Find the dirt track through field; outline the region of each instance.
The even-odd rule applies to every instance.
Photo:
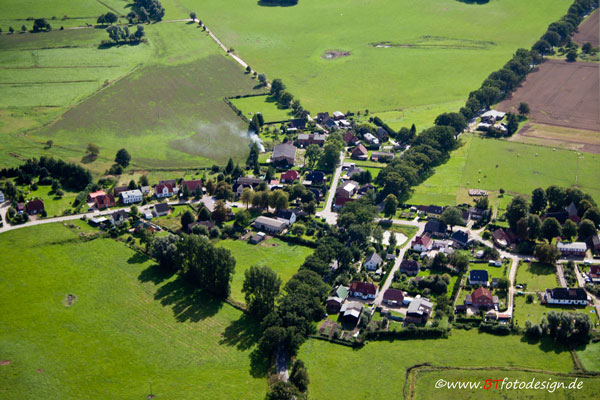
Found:
[[[598,47],[600,42],[599,33],[599,27],[600,13],[597,9],[584,23],[580,25],[577,33],[573,36],[573,40],[580,45],[582,45],[586,42],[590,42],[594,47]]]
[[[504,101],[498,105],[498,110],[515,113],[520,102],[527,102],[531,108],[530,121],[538,123],[589,130],[600,131],[600,118],[599,114],[600,100],[600,83],[597,63],[576,62],[571,63],[560,60],[549,60],[542,64],[531,73],[517,90]]]

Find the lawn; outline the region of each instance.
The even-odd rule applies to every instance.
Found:
[[[413,196],[408,200],[409,204],[428,204],[447,205],[456,204],[460,190],[472,188],[497,191],[501,188],[508,192],[530,195],[534,188],[555,185],[566,187],[577,186],[600,202],[600,173],[596,167],[600,161],[600,155],[588,153],[578,153],[568,150],[551,148],[493,139],[487,139],[465,134],[461,136],[465,144],[453,152],[448,162],[436,168],[434,174],[421,184],[415,188]]]
[[[560,312],[561,311],[586,313],[595,324],[596,321],[595,314],[590,313],[590,311],[594,310],[594,307],[577,307],[569,306],[547,305],[541,305],[539,300],[536,295],[533,303],[527,305],[526,296],[515,296],[515,309],[514,314],[516,323],[522,327],[524,327],[526,321],[530,321],[533,324],[539,324],[542,318],[552,311]]]
[[[508,368],[499,370],[481,370],[477,371],[453,370],[433,370],[429,369],[419,370],[416,374],[416,383],[412,399],[421,400],[439,398],[450,400],[460,400],[468,398],[501,399],[556,399],[596,399],[598,395],[598,387],[600,383],[600,378],[587,378],[577,377],[577,382],[583,382],[582,390],[564,389],[547,390],[523,389],[519,390],[497,389],[493,386],[483,390],[487,378],[493,380],[507,378],[507,382],[517,380],[528,383],[534,379],[540,382],[564,382],[566,386],[575,380],[575,376],[570,377],[545,373],[539,373],[516,371]],[[452,389],[444,388],[436,389],[435,384],[441,379],[448,382],[480,382],[480,389]]]
[[[314,0],[305,0],[292,7],[268,7],[255,0],[169,0],[164,6],[174,3],[196,11],[201,19],[227,47],[231,47],[257,71],[266,73],[267,78],[281,78],[293,95],[301,100],[304,107],[314,114],[321,111],[355,111],[368,109],[372,113],[400,110],[404,113],[412,113],[412,118],[401,123],[408,128],[413,121],[422,121],[421,113],[433,118],[430,107],[437,107],[434,113],[459,109],[458,104],[492,72],[504,65],[519,47],[528,48],[539,39],[549,24],[565,13],[571,0],[494,1],[484,4],[474,4],[453,0],[440,0],[424,2],[417,0],[381,0],[376,3],[366,3],[360,0],[322,2]],[[182,17],[186,14],[183,10],[167,11],[168,17]],[[345,56],[331,57],[326,54],[333,51],[350,53]]]
[[[262,398],[267,388],[262,369],[250,362],[250,352],[257,337],[257,327],[239,311],[224,303],[210,299],[187,286],[179,279],[160,270],[153,262],[111,239],[98,239],[86,242],[80,241],[75,233],[58,223],[10,231],[0,236],[3,260],[0,272],[0,350],[3,359],[11,362],[0,366],[0,397],[8,399],[146,398],[151,380],[154,395],[160,398],[197,399],[199,394],[208,399]],[[75,296],[72,303],[68,304],[68,293]]]
[[[44,206],[48,217],[59,216],[63,215],[63,212],[71,209],[74,200],[78,193],[65,191],[63,197],[57,197],[52,190],[51,186],[42,186],[40,185],[36,191],[30,191],[26,198],[41,198],[44,202]]]
[[[584,368],[589,371],[600,372],[600,341],[595,343],[591,343],[583,347],[577,348],[577,355],[582,363]]]
[[[253,114],[260,112],[263,116],[265,123],[284,121],[294,118],[290,109],[284,109],[280,108],[273,97],[264,95],[266,96],[258,96],[239,98],[233,98],[229,100],[249,119],[252,119]]]
[[[558,283],[555,266],[536,262],[527,263],[523,262],[518,265],[516,280],[516,284],[528,283],[524,291],[531,292],[537,291],[544,292],[548,288],[553,288],[558,287]]]
[[[244,303],[244,297],[242,290],[245,275],[243,273],[253,265],[266,265],[275,271],[281,277],[283,285],[294,275],[307,256],[313,252],[313,249],[303,246],[289,244],[278,239],[273,238],[263,241],[257,245],[253,245],[241,240],[233,240],[229,239],[218,242],[217,246],[220,246],[231,251],[236,260],[236,267],[231,286],[231,296],[236,300]]]
[[[479,264],[474,263],[470,263],[469,270],[484,270],[488,271],[490,281],[490,283],[492,278],[500,278],[504,276],[504,266],[500,267],[491,266],[491,265],[483,263]]]
[[[310,375],[309,396],[313,399],[341,398],[350,400],[355,399],[398,398],[402,392],[405,380],[406,369],[417,364],[430,363],[434,366],[513,367],[540,369],[566,373],[573,370],[571,357],[566,349],[556,347],[552,342],[546,341],[530,345],[519,336],[515,335],[503,337],[469,331],[454,329],[449,339],[427,340],[406,340],[370,342],[363,348],[358,350],[318,340],[310,340],[300,349],[299,358],[305,362]],[[352,384],[340,384],[340,382],[352,382]]]

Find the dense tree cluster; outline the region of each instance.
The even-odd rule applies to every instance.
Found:
[[[49,31],[53,30],[50,24],[43,18],[39,18],[34,20],[33,28],[33,32]],[[23,30],[24,31],[27,29]]]
[[[536,324],[532,325],[528,320],[526,323],[526,336],[537,339],[544,335],[546,335],[558,342],[570,346],[574,346],[589,343],[591,330],[593,325],[589,318],[589,316],[583,313],[560,312],[550,311],[547,316],[543,318],[540,325]]]
[[[10,178],[15,177],[18,184],[27,185],[31,184],[35,176],[41,179],[48,178],[52,178],[59,181],[62,186],[68,188],[79,191],[83,189],[92,182],[92,176],[89,170],[73,163],[68,163],[62,160],[56,160],[51,157],[42,156],[39,160],[35,159],[26,160],[26,163],[16,168],[7,168],[0,170],[0,177]]]
[[[114,26],[109,26],[106,30],[110,38],[114,43],[121,44],[125,43],[134,44],[141,42],[145,36],[145,31],[143,25],[138,25],[135,32],[131,32],[128,26],[116,26],[112,25]]]
[[[112,24],[118,21],[118,16],[112,12],[108,12],[108,13],[100,15],[97,20],[98,25],[99,24]]]
[[[275,310],[275,301],[279,294],[281,283],[281,279],[272,269],[267,266],[251,266],[245,273],[245,278],[242,290],[244,294],[248,312],[252,315],[261,320],[267,315]]]
[[[156,21],[161,21],[164,16],[165,11],[161,4],[159,0],[134,0],[135,8],[134,15],[130,16],[128,13],[128,18],[132,17],[137,19],[141,22]]]
[[[183,277],[194,283],[200,289],[220,298],[227,298],[230,293],[230,283],[235,267],[236,262],[230,251],[213,245],[206,236],[196,235],[183,235],[183,237],[156,237],[152,244],[152,253],[162,266],[175,270]]]

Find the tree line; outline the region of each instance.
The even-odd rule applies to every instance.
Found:
[[[26,161],[25,164],[15,168],[5,168],[0,171],[0,177],[9,178],[17,178],[17,183],[30,185],[34,177],[44,176],[49,176],[59,181],[63,187],[69,188],[78,191],[83,190],[86,186],[92,182],[92,175],[90,171],[74,163],[68,163],[60,159],[57,160],[51,157],[42,156],[39,160],[34,158]]]

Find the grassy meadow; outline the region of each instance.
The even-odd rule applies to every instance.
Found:
[[[405,379],[406,369],[417,364],[429,363],[433,366],[510,367],[529,368],[564,373],[572,372],[573,364],[568,350],[555,346],[551,341],[544,341],[534,344],[529,344],[520,336],[514,335],[503,337],[470,331],[458,330],[454,329],[449,339],[425,340],[406,340],[369,342],[364,348],[357,350],[319,340],[310,340],[300,349],[299,358],[305,362],[310,375],[309,398],[314,399],[341,398],[348,399],[399,398],[403,390]],[[352,382],[352,384],[340,384],[343,382]]]
[[[282,78],[293,95],[301,99],[304,107],[314,113],[321,111],[355,111],[367,109],[371,112],[398,111],[412,115],[410,120],[402,121],[404,127],[422,119],[419,114],[431,115],[430,106],[438,108],[435,112],[459,109],[457,102],[464,101],[469,92],[477,88],[488,74],[502,66],[518,48],[531,46],[541,35],[549,24],[565,13],[571,2],[567,0],[534,0],[525,2],[517,0],[491,1],[485,4],[474,4],[453,0],[420,1],[416,0],[381,0],[374,2],[359,0],[322,2],[315,0],[304,0],[292,7],[265,6],[255,0],[168,0],[165,4],[168,17],[176,18],[186,16],[182,8],[167,6],[172,3],[197,12],[199,17],[220,39],[227,47],[231,47],[257,71],[266,73],[268,78]],[[347,56],[327,57],[326,52],[348,52]]]
[[[570,306],[548,305],[544,305],[540,304],[539,298],[535,296],[534,302],[529,304],[526,301],[526,296],[516,296],[514,300],[515,302],[515,309],[514,313],[515,321],[519,326],[524,327],[526,322],[529,321],[533,324],[539,324],[542,318],[552,311],[561,312],[559,311],[572,312],[576,312],[588,314],[590,316],[590,320],[595,324],[597,320],[595,314],[594,307],[580,307]],[[594,310],[594,313],[589,312]]]
[[[462,189],[474,188],[495,191],[501,189],[514,194],[518,193],[528,195],[537,187],[545,188],[553,184],[565,187],[577,186],[600,202],[600,173],[596,167],[600,161],[600,155],[588,153],[578,153],[573,151],[486,138],[466,134],[461,136],[463,145],[453,152],[449,161],[435,169],[434,174],[417,187],[408,202],[412,204],[432,204],[447,205],[456,203]]]
[[[224,303],[213,300],[192,289],[175,276],[167,275],[151,261],[110,238],[82,242],[78,237],[79,229],[72,230],[57,223],[5,233],[0,238],[3,260],[0,270],[0,355],[3,362],[0,366],[0,399],[146,398],[152,380],[153,392],[158,398],[197,399],[200,392],[205,399],[262,398],[267,388],[264,370],[259,364],[251,362],[250,353],[259,333],[256,326],[239,311]],[[68,294],[76,296],[69,303]]]
[[[294,275],[307,256],[313,252],[313,249],[303,246],[290,244],[274,238],[263,241],[257,245],[248,244],[246,241],[229,239],[218,242],[217,246],[225,248],[231,251],[236,260],[236,268],[231,285],[231,295],[236,301],[244,302],[244,296],[242,289],[245,276],[243,273],[253,265],[266,265],[275,271],[281,277],[283,285]]]

